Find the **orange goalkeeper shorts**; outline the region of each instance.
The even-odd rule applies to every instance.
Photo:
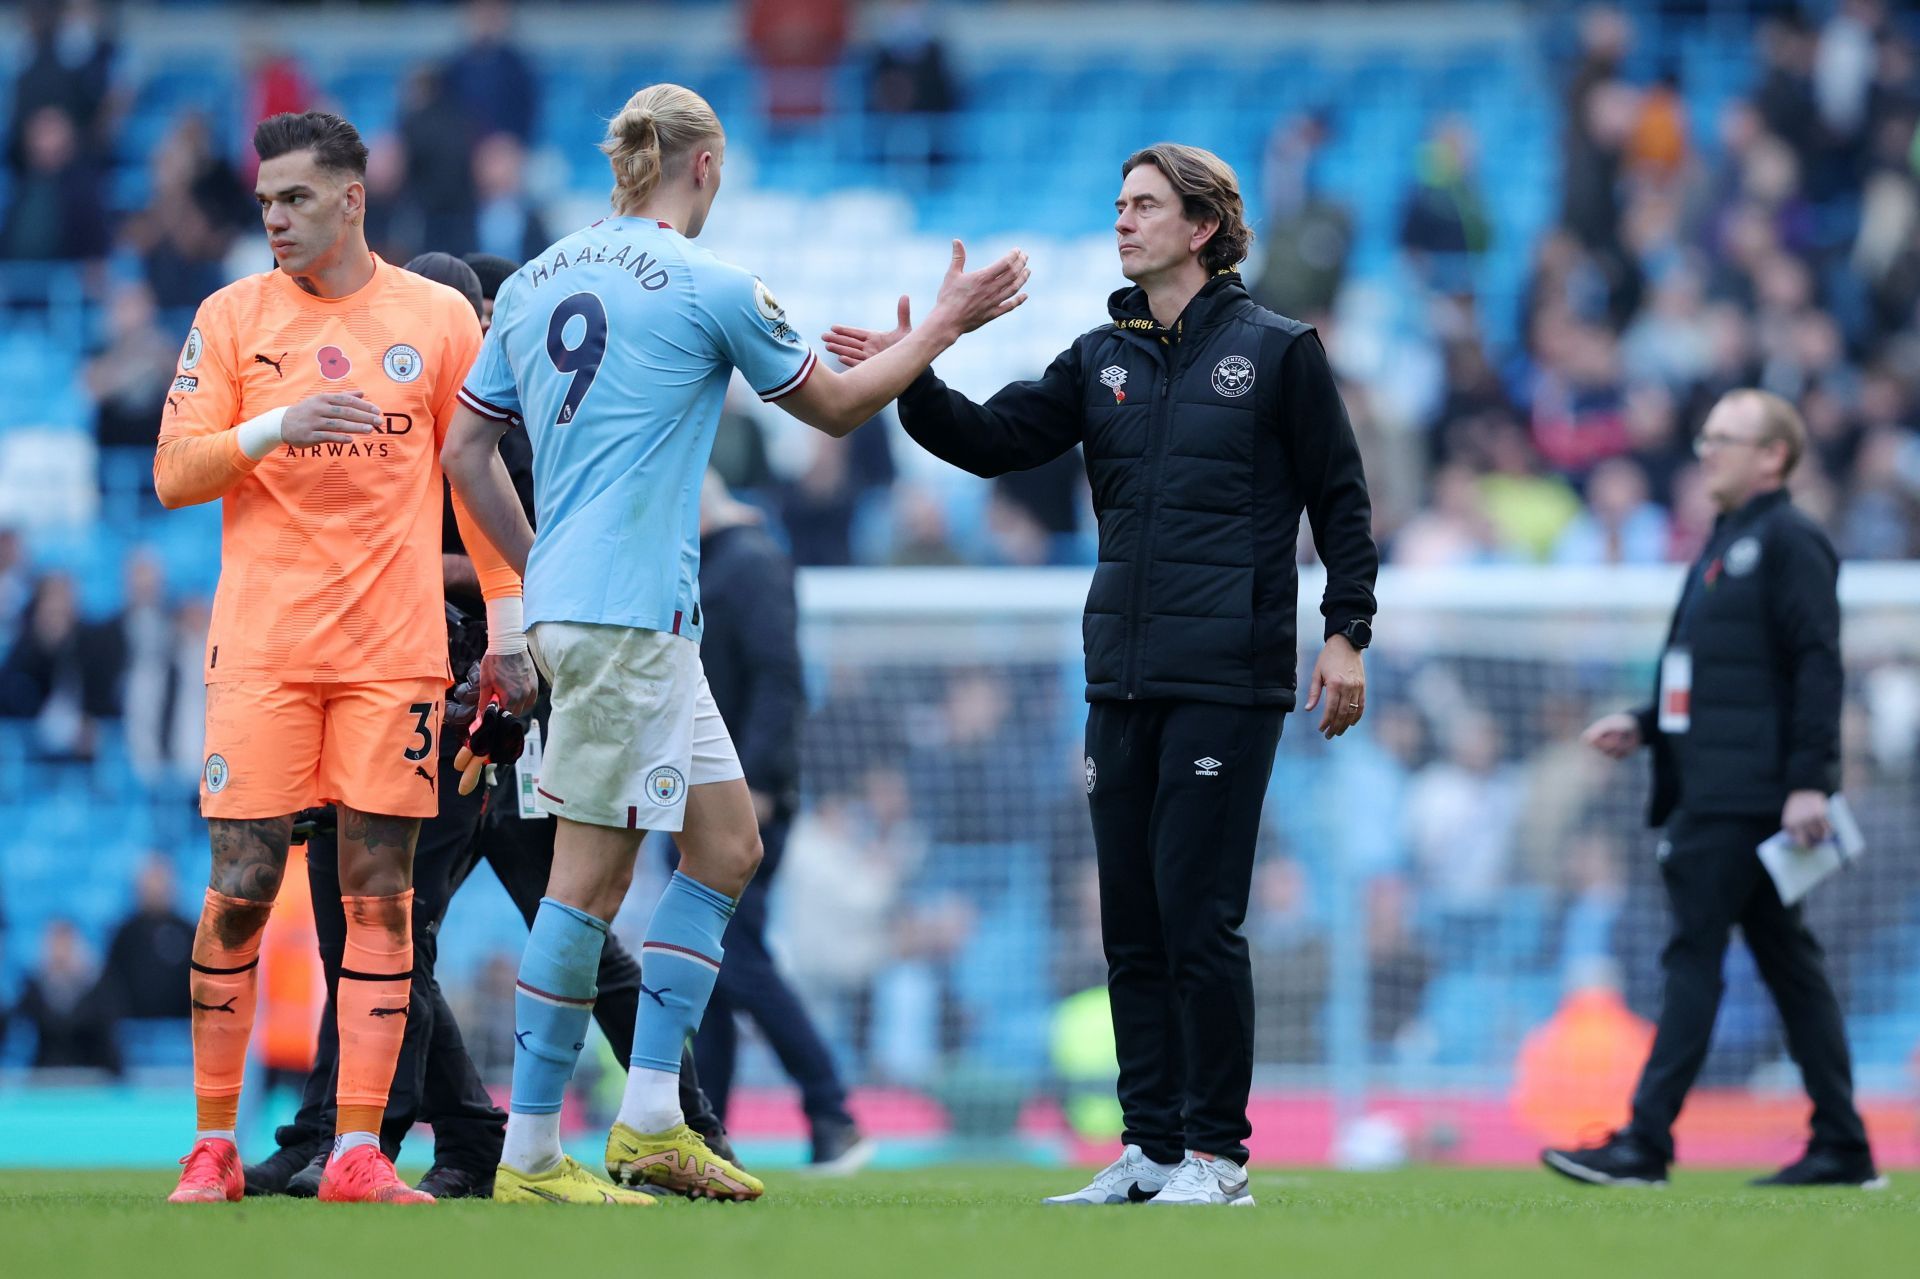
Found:
[[[426,818],[437,814],[438,748],[446,685],[441,679],[417,678],[349,684],[313,683],[224,682],[207,684],[205,757],[200,790],[203,817],[241,820],[284,816],[324,803],[342,803],[361,812],[390,816]]]

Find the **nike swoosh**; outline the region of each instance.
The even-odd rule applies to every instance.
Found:
[[[1237,1199],[1247,1193],[1249,1181],[1246,1177],[1231,1185],[1223,1185],[1221,1189],[1228,1199]]]
[[[1143,1203],[1152,1200],[1158,1192],[1146,1190],[1136,1181],[1130,1184],[1127,1193],[1127,1203]]]
[[[538,1197],[554,1203],[565,1203],[570,1202],[560,1195],[529,1185],[523,1185],[523,1189]]]

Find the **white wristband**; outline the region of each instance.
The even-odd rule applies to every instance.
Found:
[[[488,643],[487,652],[491,655],[507,655],[527,652],[528,647],[524,629],[523,600],[521,596],[511,595],[486,600]]]
[[[244,454],[254,461],[262,460],[283,443],[282,422],[288,410],[283,407],[271,410],[237,426],[237,441]]]

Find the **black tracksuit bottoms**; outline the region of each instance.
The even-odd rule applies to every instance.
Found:
[[[414,967],[408,1020],[382,1126],[382,1146],[391,1159],[417,1119],[434,1126],[435,1162],[490,1177],[502,1150],[506,1117],[490,1100],[435,976],[439,927],[452,898],[483,858],[530,926],[552,870],[555,821],[518,818],[512,769],[502,768],[496,785],[461,797],[450,757],[441,759],[439,771],[440,814],[422,823],[414,861]],[[294,1122],[276,1131],[278,1145],[289,1146],[333,1136],[338,1047],[333,998],[345,940],[335,841],[331,832],[316,835],[308,845],[308,870],[327,992],[316,1055]],[[594,1015],[621,1062],[629,1057],[639,998],[641,968],[631,952],[610,935],[602,951]],[[702,1090],[690,1051],[683,1054],[679,1088],[688,1124],[709,1138],[722,1131]]]
[[[1813,1103],[1812,1147],[1845,1153],[1866,1153],[1868,1137],[1853,1100],[1851,1064],[1841,1008],[1825,971],[1822,949],[1803,921],[1801,906],[1785,907],[1754,849],[1780,828],[1778,816],[1697,815],[1681,810],[1670,821],[1661,869],[1672,909],[1673,933],[1661,957],[1666,983],[1654,1043],[1633,1100],[1630,1133],[1671,1161],[1673,1155],[1672,1126],[1705,1060],[1723,989],[1723,965],[1732,927],[1738,925],[1782,1017],[1788,1048]]]
[[[1178,701],[1099,701],[1088,709],[1086,774],[1097,855],[1103,937],[1119,1066],[1118,1095],[1125,1121],[1124,1139],[1158,1162],[1178,1162],[1188,1149],[1245,1162],[1254,1038],[1252,974],[1247,942],[1240,931],[1248,904],[1261,810],[1283,724],[1284,709]]]

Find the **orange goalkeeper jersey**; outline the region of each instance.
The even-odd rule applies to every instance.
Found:
[[[348,443],[277,447],[257,464],[245,456],[232,433],[211,463],[225,470],[221,569],[205,661],[208,682],[263,680],[286,683],[374,681],[448,675],[441,552],[443,484],[439,453],[460,386],[482,341],[477,317],[461,294],[374,258],[374,277],[354,294],[336,300],[313,297],[278,270],[245,278],[209,297],[198,310],[164,408],[155,469],[163,497],[202,502],[214,493],[181,493],[187,456],[167,450],[188,437],[213,435],[316,394],[359,390],[384,414],[383,426]],[[191,461],[203,471],[210,457],[203,452]]]

